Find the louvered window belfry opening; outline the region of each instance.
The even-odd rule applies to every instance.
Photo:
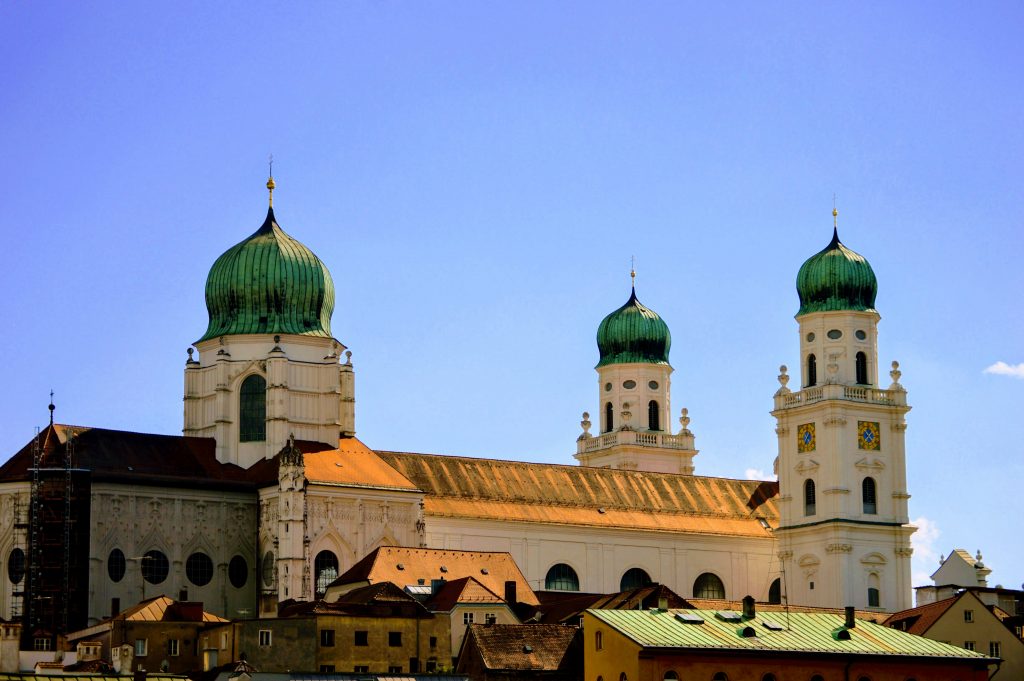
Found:
[[[648,406],[648,429],[652,431],[660,431],[660,426],[659,405],[657,401],[651,400]]]
[[[811,387],[816,385],[816,358],[814,354],[809,354],[807,360],[807,380],[806,387]]]
[[[876,484],[873,478],[868,477],[863,480],[862,486],[863,512],[866,514],[877,514],[877,495]]]
[[[254,442],[266,440],[266,381],[262,376],[255,374],[246,378],[241,385],[240,394],[240,419],[240,442]]]
[[[867,358],[865,352],[858,352],[856,355],[856,383],[862,385],[867,385],[868,381]]]
[[[610,432],[614,429],[613,420],[613,407],[611,402],[607,402],[605,406],[605,425],[604,432]]]
[[[809,479],[805,483],[804,489],[805,503],[805,515],[810,516],[816,514],[816,502],[815,485],[814,481]]]

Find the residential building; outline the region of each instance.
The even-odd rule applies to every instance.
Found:
[[[535,679],[553,681],[576,681],[582,678],[583,669],[580,630],[576,627],[551,624],[471,624],[457,659],[456,672],[465,674],[475,681],[531,681]]]

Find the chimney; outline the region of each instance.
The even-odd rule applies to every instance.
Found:
[[[852,606],[845,606],[845,627],[848,629],[852,629],[856,627],[855,608]]]
[[[659,597],[658,602],[658,609],[661,611],[667,611],[668,607],[668,597]]]
[[[440,579],[431,579],[431,595],[435,595],[444,587],[446,580],[442,578]]]
[[[508,605],[513,605],[517,603],[517,585],[514,580],[510,580],[504,582],[504,599]]]
[[[748,595],[742,599],[743,615],[743,619],[753,619],[756,617],[755,600],[752,596]]]

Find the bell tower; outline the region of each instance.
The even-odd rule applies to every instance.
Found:
[[[335,445],[339,437],[354,434],[354,372],[349,351],[331,335],[330,324],[334,306],[334,285],[328,269],[312,251],[283,231],[276,221],[272,201],[275,184],[272,176],[267,183],[271,201],[265,221],[257,231],[222,254],[212,266],[206,284],[206,301],[209,314],[209,328],[194,346],[199,352],[198,360],[190,347],[185,368],[184,435],[216,438],[218,461],[248,467],[262,459],[271,458],[288,445],[290,437]]]
[[[598,376],[598,434],[590,434],[591,423],[589,412],[584,412],[575,457],[581,465],[684,474],[693,474],[694,438],[688,427],[690,419],[684,408],[680,420],[682,428],[679,434],[672,434],[670,396],[672,367],[668,360],[671,338],[667,324],[652,310],[639,302],[635,289],[635,271],[630,271],[634,282],[630,297],[625,304],[604,318],[597,331],[597,341],[600,357],[596,369]]]
[[[840,242],[836,223],[830,244],[803,263],[796,280],[801,305],[797,315],[800,355],[800,384],[795,391],[789,388],[788,368],[782,366],[772,414],[777,419],[780,527],[775,531],[780,541],[780,557],[786,577],[784,591],[792,604],[826,607],[852,607],[891,612],[911,607],[910,537],[915,528],[909,526],[904,441],[908,405],[897,362],[893,362],[887,389],[878,383],[877,323],[881,319],[874,306],[878,286],[869,262]]]

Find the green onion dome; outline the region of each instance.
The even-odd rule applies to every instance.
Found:
[[[222,254],[212,266],[206,284],[206,300],[209,316],[209,326],[201,341],[225,335],[250,334],[293,334],[331,338],[330,321],[334,306],[334,287],[330,273],[321,260],[307,247],[284,232],[277,223],[271,206],[263,224],[257,231]]]
[[[671,345],[671,336],[667,325],[656,312],[646,307],[638,301],[634,288],[629,299],[624,305],[605,317],[600,324],[597,333],[597,341],[600,357],[597,367],[613,364],[630,363],[646,363],[667,364]]]
[[[876,276],[867,260],[841,243],[835,228],[833,238],[825,248],[805,261],[798,272],[796,286],[800,301],[799,315],[815,312],[834,311],[873,311],[877,292]]]

